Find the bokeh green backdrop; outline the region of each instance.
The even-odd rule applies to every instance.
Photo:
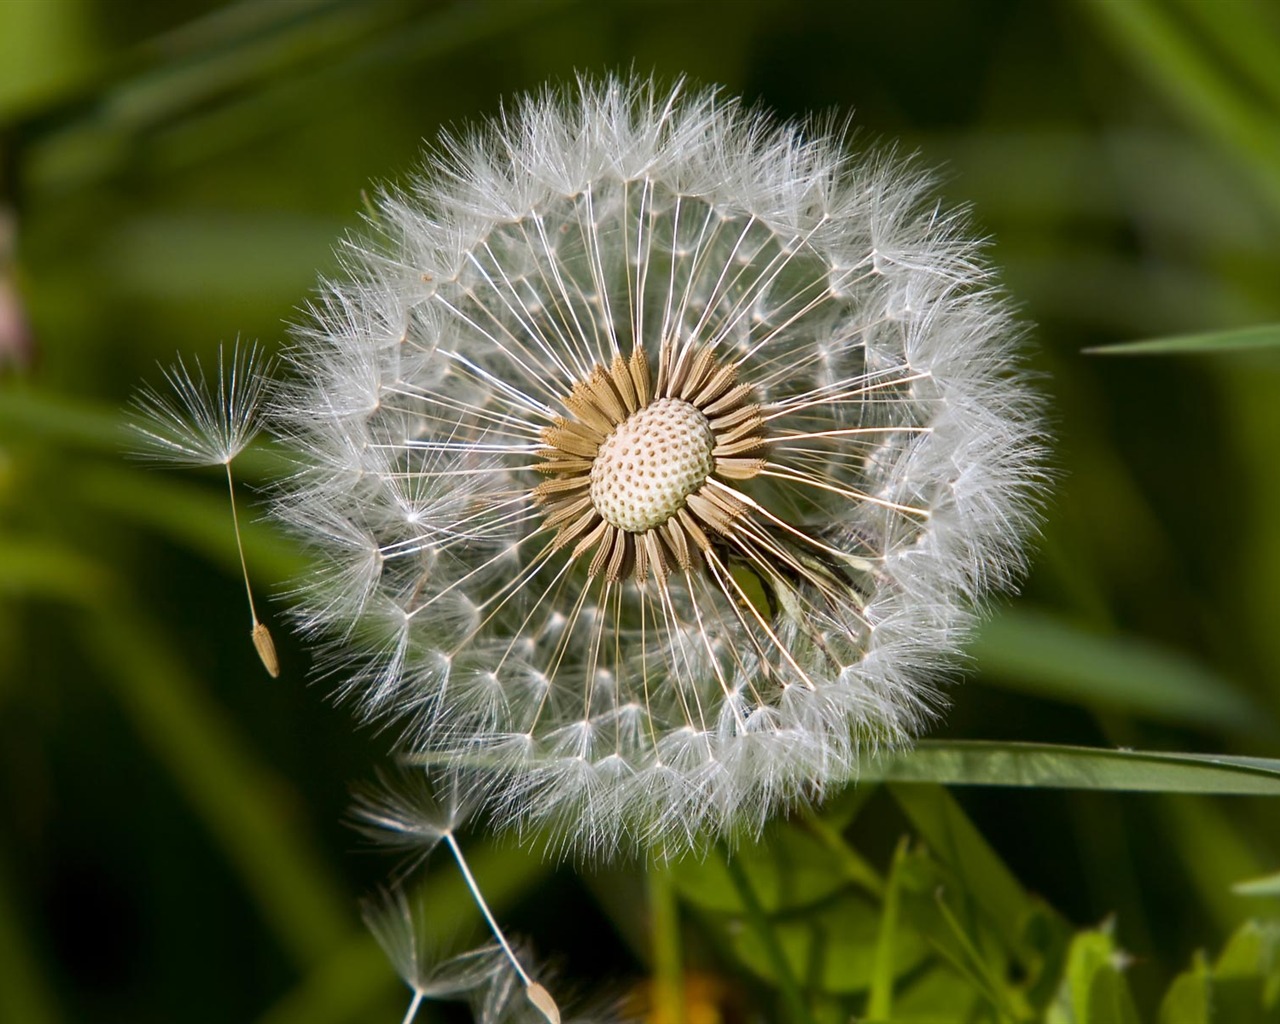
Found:
[[[893,145],[938,168],[947,203],[968,203],[1026,323],[1052,412],[1060,475],[1029,585],[985,629],[940,736],[1280,754],[1280,348],[1155,357],[1082,355],[1091,345],[1280,322],[1280,7],[1250,0],[808,0],[277,0],[232,3],[5,0],[0,5],[0,1019],[19,1021],[394,1021],[403,1004],[389,969],[360,928],[354,904],[391,866],[342,822],[352,782],[370,779],[391,741],[331,704],[273,608],[285,675],[272,682],[254,660],[219,477],[161,472],[124,461],[120,411],[138,382],[180,352],[205,356],[238,335],[279,347],[344,233],[356,229],[370,182],[404,180],[438,127],[498,111],[502,98],[581,71],[633,70],[718,84],[786,115],[852,110],[863,145]],[[1231,893],[1230,884],[1278,868],[1280,827],[1276,804],[1243,800],[975,789],[956,794],[1022,883],[1083,927],[1114,913],[1140,1003],[1149,1006],[1197,948],[1217,949],[1237,922],[1275,907]],[[647,971],[634,907],[616,897],[630,869],[578,874],[477,841],[478,868],[512,926],[561,954],[570,979],[625,983]],[[299,560],[265,523],[249,525],[250,560],[261,591],[282,593]],[[908,824],[888,805],[859,820],[855,836],[871,858],[884,862]],[[437,916],[465,932],[476,920],[453,879],[440,879]],[[265,458],[244,459],[249,485],[271,471]]]

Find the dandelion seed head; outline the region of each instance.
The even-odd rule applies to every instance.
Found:
[[[301,625],[320,640],[325,669],[368,715],[403,722],[406,757],[430,775],[466,773],[476,804],[497,828],[546,837],[555,851],[588,856],[639,848],[673,855],[717,836],[757,831],[771,815],[855,776],[860,757],[908,742],[937,712],[939,686],[986,595],[1017,580],[1043,477],[1038,401],[1025,385],[1014,324],[961,217],[937,209],[926,173],[888,153],[855,159],[839,126],[781,124],[716,92],[609,78],[526,98],[480,129],[444,138],[419,181],[378,199],[378,237],[343,249],[347,278],[326,283],[289,358],[294,379],[274,392],[272,422],[302,463],[275,508],[318,553],[319,569],[299,590]],[[382,816],[422,831],[404,802]]]

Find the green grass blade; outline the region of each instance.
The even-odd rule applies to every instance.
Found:
[[[0,856],[0,1019],[25,1024],[54,1024],[62,1019],[58,1009],[53,987],[44,975],[42,965],[22,933],[22,917],[18,911],[18,900],[14,899],[6,857]]]
[[[1148,79],[1205,132],[1220,139],[1253,174],[1260,191],[1275,212],[1280,213],[1280,140],[1274,128],[1274,114],[1254,105],[1235,88],[1226,68],[1213,65],[1204,47],[1182,28],[1163,5],[1149,0],[1084,0],[1083,6],[1093,13],[1100,28]]]
[[[1246,351],[1257,349],[1280,348],[1280,324],[1267,324],[1242,328],[1147,339],[1084,349],[1084,354],[1105,355],[1144,355],[1207,354]]]
[[[773,968],[787,1016],[795,1024],[813,1024],[804,996],[781,944],[755,893],[750,880],[735,856],[722,851],[722,860],[732,881],[738,892],[748,924],[766,952]]]
[[[251,755],[217,705],[207,699],[163,634],[140,616],[118,606],[95,616],[85,629],[87,651],[114,686],[115,694],[141,735],[236,867],[265,918],[298,963],[311,964],[333,952],[349,935],[354,918],[340,889],[285,802],[276,798],[283,784]]]
[[[895,950],[900,912],[900,893],[902,877],[902,866],[907,853],[908,841],[904,836],[895,851],[885,890],[875,951],[866,1015],[871,1020],[890,1020],[892,1013],[895,955]]]
[[[0,403],[0,435],[9,438],[39,438],[118,455],[138,444],[119,409],[107,404],[45,392],[26,387],[5,386]]]
[[[1248,79],[1266,101],[1276,108],[1280,108],[1280,62],[1277,58],[1277,47],[1280,43],[1274,20],[1268,21],[1263,14],[1269,1],[1220,3],[1203,0],[1180,0],[1179,6],[1182,12],[1225,53],[1231,66]]]
[[[1086,631],[1054,616],[1040,612],[1008,609],[985,624],[970,649],[984,681],[1017,691],[1076,704],[1085,704],[1171,724],[1219,727],[1227,731],[1259,736],[1274,735],[1277,730],[1265,712],[1228,680],[1191,659],[1135,638],[1106,636]]]
[[[65,545],[44,538],[14,531],[10,537],[0,538],[0,594],[25,599],[52,599],[78,604],[88,604],[105,597],[114,585],[111,575],[103,566]]]
[[[0,435],[6,438],[40,440],[92,452],[100,452],[116,457],[126,456],[142,447],[139,436],[130,428],[127,411],[123,408],[78,397],[72,398],[24,386],[5,387],[0,395]],[[259,440],[237,456],[233,465],[238,480],[265,481],[292,471],[294,464],[279,448]],[[222,473],[221,467],[211,467],[210,473]]]
[[[863,765],[860,778],[870,781],[1148,792],[1280,796],[1280,760],[1241,756],[1103,749],[1064,745],[978,741],[941,740],[920,742],[915,750]]]
[[[893,798],[937,859],[944,863],[957,880],[961,891],[969,895],[989,925],[997,930],[1006,948],[1017,949],[1022,925],[1036,908],[1012,872],[971,821],[953,797],[939,785],[905,786],[894,785],[889,788]]]
[[[648,870],[647,881],[651,940],[650,945],[653,980],[653,1004],[655,1016],[671,1024],[685,1024],[685,991],[681,945],[679,903],[670,867],[666,865],[655,865]]]
[[[203,555],[237,577],[241,569],[236,547],[231,512],[225,488],[225,477],[220,491],[166,474],[147,474],[111,465],[86,467],[78,473],[74,484],[83,502],[119,516],[131,523],[141,524],[163,534],[181,546]],[[311,563],[286,533],[259,519],[241,487],[237,485],[237,502],[245,551],[251,577],[274,583],[296,580],[311,568]]]

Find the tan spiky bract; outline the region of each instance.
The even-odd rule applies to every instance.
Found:
[[[938,210],[925,175],[891,156],[851,157],[843,130],[779,123],[718,93],[610,78],[526,98],[477,131],[444,141],[413,186],[377,199],[377,238],[346,249],[346,279],[326,284],[292,354],[293,382],[277,390],[274,428],[305,465],[278,497],[278,511],[316,551],[320,567],[302,587],[300,621],[320,642],[329,670],[369,715],[402,720],[406,760],[430,775],[461,773],[491,822],[587,857],[631,848],[668,855],[744,830],[855,775],[861,756],[909,741],[938,705],[936,684],[969,632],[976,601],[1015,578],[1043,476],[1038,404],[1024,382],[1009,316],[961,219]]]

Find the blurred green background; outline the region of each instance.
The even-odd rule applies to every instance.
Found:
[[[201,0],[3,0],[0,4],[0,1019],[6,1021],[394,1021],[404,993],[360,924],[355,905],[393,866],[343,823],[352,783],[371,778],[391,744],[308,681],[308,655],[270,610],[285,671],[275,682],[255,662],[220,477],[156,471],[125,461],[121,411],[134,387],[181,352],[205,357],[238,335],[279,347],[344,233],[356,229],[370,182],[404,180],[438,127],[497,112],[502,98],[581,71],[633,70],[718,84],[783,114],[853,110],[862,145],[894,144],[938,168],[945,201],[968,204],[1025,322],[1052,409],[1060,478],[1025,593],[995,610],[938,736],[1280,757],[1280,332],[1212,338],[1184,354],[1089,356],[1088,346],[1280,323],[1280,9],[1264,0],[832,0],[466,0],[263,0],[225,4]],[[475,839],[475,870],[511,927],[560,957],[568,983],[593,988],[673,976],[669,953],[682,944],[700,1013],[795,1017],[798,986],[814,1019],[1181,1021],[1169,985],[1240,976],[1243,985],[1215,990],[1231,1024],[1275,1014],[1276,885],[1242,896],[1231,885],[1280,869],[1280,805],[1266,798],[1007,789],[861,786],[744,859],[763,904],[754,908],[709,865],[679,869],[644,896],[636,867],[575,871]],[[870,979],[787,972],[735,939],[738,923],[812,924],[800,957],[868,958]],[[1013,905],[1031,922],[1014,936],[974,923],[969,950],[930,940],[928,910],[897,913],[936,882],[976,915]],[[249,559],[260,593],[281,595],[302,564],[297,553],[263,521],[248,524]],[[829,855],[836,876],[864,895],[828,933],[843,953],[814,945],[834,890],[823,883],[788,900],[784,890]],[[474,934],[478,919],[446,864],[428,876],[433,927]],[[884,944],[911,927],[924,936],[922,961]],[[250,488],[275,466],[252,452],[236,468]],[[956,835],[987,860],[966,876]],[[1247,953],[1217,958],[1233,931]],[[917,990],[935,984],[950,1017]]]

